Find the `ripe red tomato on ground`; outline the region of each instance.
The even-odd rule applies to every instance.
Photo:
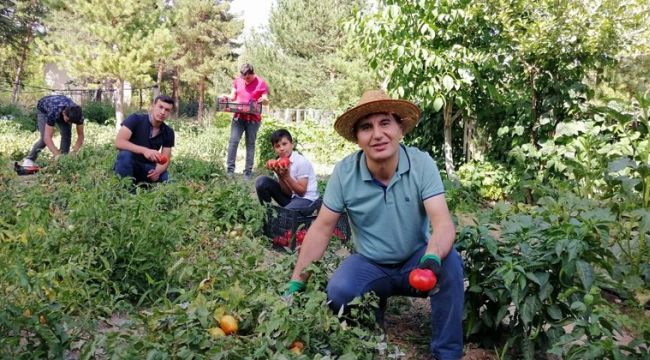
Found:
[[[219,320],[219,325],[220,327],[226,335],[233,334],[237,332],[238,330],[238,325],[237,321],[233,316],[229,315],[223,315]]]
[[[158,162],[159,164],[163,164],[167,163],[168,159],[169,158],[165,155],[161,155],[159,158]]]
[[[437,282],[437,278],[431,270],[427,269],[415,269],[410,272],[409,277],[409,283],[414,289],[421,291],[428,291],[434,288]]]
[[[296,340],[292,342],[290,346],[290,352],[291,352],[297,355],[301,355],[303,353],[304,347],[304,343],[298,340]]]

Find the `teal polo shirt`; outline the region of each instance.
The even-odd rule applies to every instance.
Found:
[[[423,204],[424,200],[445,193],[439,171],[433,159],[426,153],[414,148],[400,145],[398,168],[387,187],[373,178],[367,167],[363,151],[358,151],[346,157],[336,165],[327,185],[322,203],[329,209],[338,213],[347,212],[356,252],[380,264],[395,264],[403,262],[418,249],[427,243],[430,233],[430,223]]]

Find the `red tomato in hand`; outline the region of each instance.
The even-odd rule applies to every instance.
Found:
[[[428,291],[434,288],[437,282],[437,278],[435,274],[431,270],[427,269],[415,269],[410,272],[409,277],[409,284],[417,290],[422,291]]]
[[[278,160],[277,161],[277,166],[283,168],[289,168],[290,164],[290,159],[286,157],[283,157]]]
[[[276,160],[268,160],[266,163],[266,168],[271,169],[275,167],[277,162]]]
[[[161,155],[159,158],[158,162],[159,164],[163,164],[167,163],[168,159],[169,158],[165,155]]]

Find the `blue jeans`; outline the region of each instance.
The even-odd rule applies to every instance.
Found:
[[[260,126],[260,122],[240,120],[239,118],[233,117],[231,124],[231,132],[228,146],[227,159],[227,173],[234,173],[237,149],[243,133],[245,133],[246,157],[244,174],[250,176],[251,174],[254,161],[256,137]]]
[[[388,297],[397,295],[417,297],[424,297],[428,295],[415,290],[409,285],[408,278],[410,271],[416,267],[427,247],[422,247],[403,263],[396,265],[382,265],[375,263],[359,254],[354,254],[345,259],[329,280],[327,287],[327,293],[331,308],[336,314],[345,305],[354,299],[368,292],[374,292],[384,304]],[[432,335],[430,345],[431,352],[440,359],[460,359],[463,354],[463,331],[462,327],[464,299],[464,278],[462,260],[456,250],[452,249],[442,263],[442,270],[438,285],[439,291],[430,296],[431,310]]]
[[[308,199],[296,197],[292,197],[283,193],[279,182],[268,176],[261,176],[256,179],[255,186],[258,197],[261,204],[269,203],[274,200],[282,207],[293,210],[299,210],[308,208],[315,202]]]
[[[44,134],[47,118],[47,114],[40,112],[37,115],[37,124],[40,135],[39,139],[33,146],[30,152],[26,158],[30,160],[35,161],[40,153],[46,146],[44,139]],[[71,144],[71,124],[64,122],[60,122],[56,121],[60,132],[61,138],[60,147],[60,151],[63,155],[69,153],[70,148]]]
[[[119,150],[113,169],[120,177],[128,177],[133,178],[135,183],[142,183],[144,182],[149,183],[153,182],[147,177],[148,172],[155,169],[156,165],[155,163],[139,159],[133,152],[125,150]],[[168,182],[168,172],[164,171],[160,176],[157,182]]]

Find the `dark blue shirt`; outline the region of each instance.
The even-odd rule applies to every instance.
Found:
[[[49,95],[51,96],[46,96],[40,99],[37,104],[37,110],[42,113],[46,114],[47,120],[46,121],[47,125],[54,126],[57,122],[61,123],[64,121],[63,118],[62,113],[65,108],[73,106],[78,106],[71,99],[63,95]],[[77,124],[83,124],[83,119]]]
[[[155,150],[159,150],[163,147],[167,147],[172,148],[175,144],[175,135],[173,129],[164,123],[160,125],[160,130],[157,135],[153,137],[151,136],[153,128],[149,119],[149,113],[142,114],[132,114],[121,124],[128,128],[132,133],[129,141],[134,144]],[[141,161],[148,161],[140,153],[138,156]]]

